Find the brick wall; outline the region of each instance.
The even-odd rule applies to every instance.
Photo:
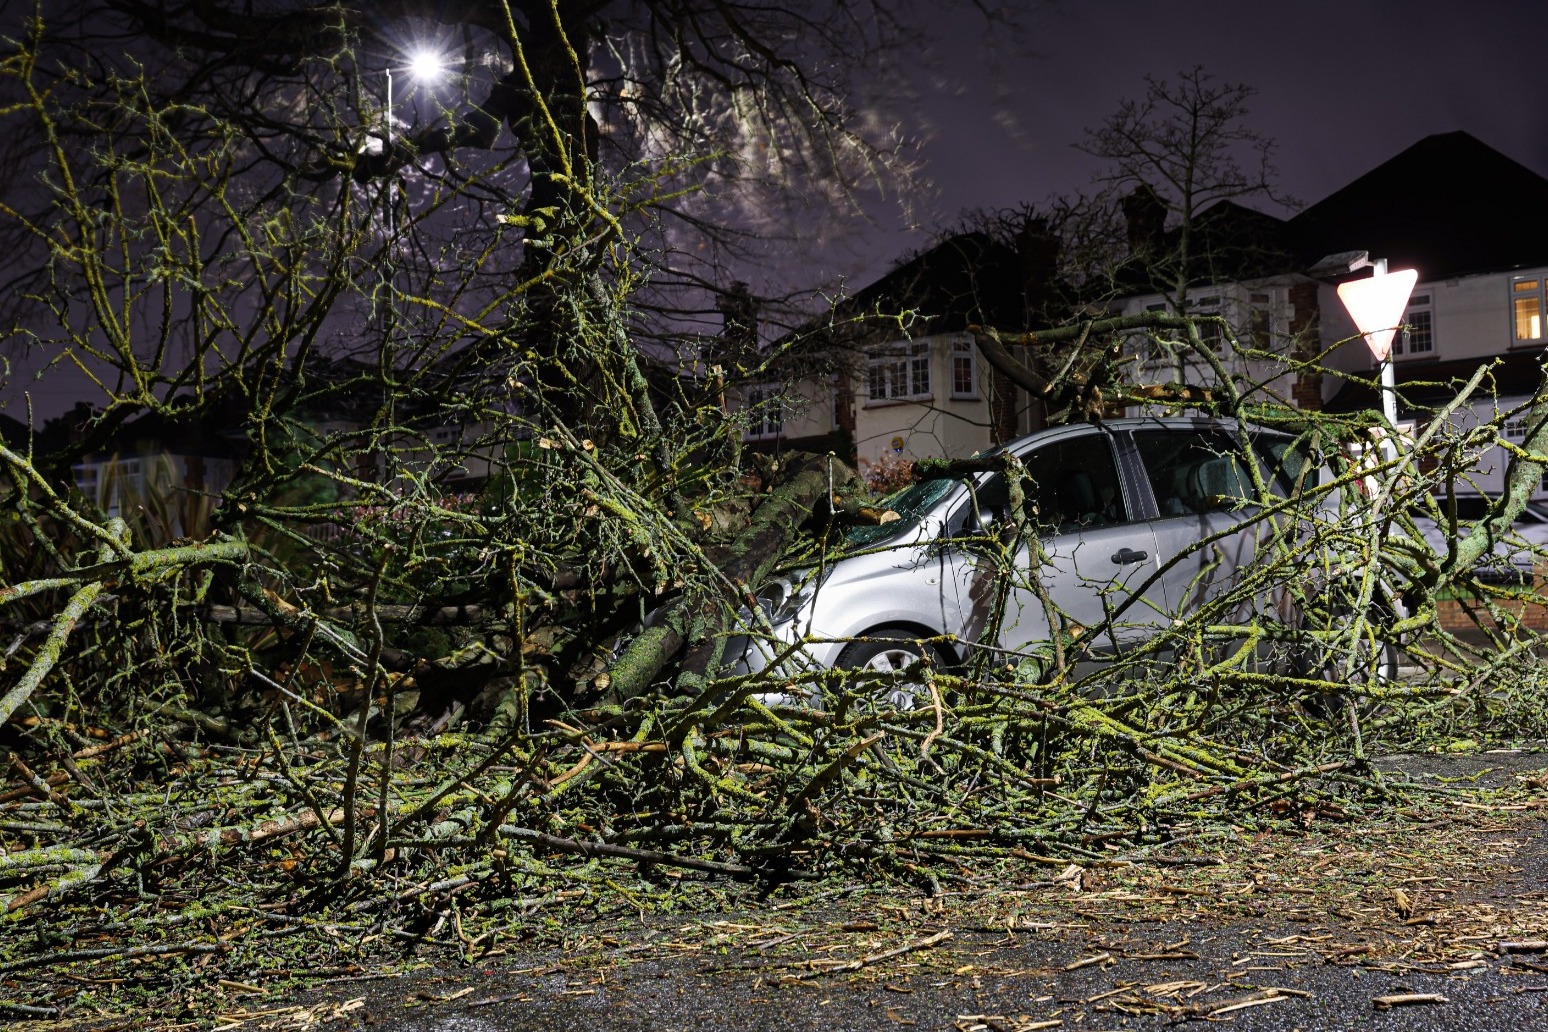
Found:
[[[1303,283],[1292,284],[1289,293],[1291,312],[1288,329],[1292,339],[1298,342],[1297,351],[1309,347],[1314,351],[1320,344],[1319,328],[1320,318],[1317,283]],[[1321,411],[1323,404],[1323,377],[1321,372],[1299,372],[1292,389],[1292,399],[1297,408],[1308,411]],[[1301,353],[1297,357],[1306,358],[1311,356]]]
[[[1548,578],[1540,570],[1533,592],[1537,599],[1496,603],[1497,607],[1506,614],[1506,630],[1513,628],[1538,633],[1548,633]],[[1440,626],[1447,631],[1463,631],[1479,626],[1490,628],[1494,623],[1487,610],[1475,603],[1452,600],[1442,600],[1437,603],[1437,613]]]

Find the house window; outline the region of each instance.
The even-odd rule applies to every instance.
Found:
[[[868,358],[868,399],[873,402],[929,398],[931,390],[928,345],[924,342],[915,342],[887,349]]]
[[[1392,349],[1393,357],[1421,357],[1433,355],[1434,349],[1433,326],[1433,313],[1430,293],[1413,294],[1405,311],[1402,328],[1394,338]]]
[[[94,505],[100,504],[99,491],[99,466],[95,463],[73,466],[72,471],[75,484],[87,501]]]
[[[783,405],[779,389],[776,385],[755,385],[746,389],[744,396],[747,421],[746,438],[777,438],[782,430]]]
[[[1168,344],[1167,331],[1152,329],[1145,337],[1140,338],[1137,349],[1146,365],[1158,365],[1166,361],[1171,357],[1172,351]],[[1146,304],[1144,311],[1148,314],[1166,314],[1169,310],[1169,306],[1163,302]]]
[[[978,395],[976,363],[976,346],[971,340],[958,340],[953,342],[951,366],[951,396],[956,399],[976,399]]]
[[[1514,442],[1521,442],[1525,440],[1526,434],[1526,416],[1518,416],[1506,419],[1503,428],[1503,433],[1506,440]]]
[[[1541,341],[1543,337],[1545,307],[1544,302],[1544,281],[1540,278],[1517,279],[1512,282],[1512,303],[1514,338],[1517,342],[1532,341]]]
[[[1218,295],[1208,295],[1190,303],[1191,315],[1200,320],[1209,319],[1197,323],[1198,334],[1204,346],[1217,354],[1223,354],[1227,352],[1226,339],[1219,318],[1222,314],[1221,299]]]
[[[1267,351],[1272,341],[1273,307],[1273,296],[1266,292],[1255,292],[1250,294],[1249,324],[1248,329],[1252,347],[1259,351]]]

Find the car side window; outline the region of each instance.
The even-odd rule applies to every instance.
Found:
[[[1250,470],[1245,465],[1245,458],[1236,442],[1226,433],[1185,430],[1157,430],[1135,432],[1134,440],[1162,518],[1183,516],[1234,508],[1245,502],[1257,502]]]
[[[1045,533],[1062,533],[1126,522],[1130,519],[1113,453],[1106,436],[1092,433],[1049,443],[1020,455],[1025,473],[1023,491],[1029,517]],[[961,526],[970,528],[975,518],[980,526],[990,525],[1009,516],[1009,484],[1004,474],[995,474],[978,487],[965,507]]]

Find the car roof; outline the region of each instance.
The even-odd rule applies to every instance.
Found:
[[[1250,425],[1232,418],[1218,417],[1137,416],[1105,420],[1098,423],[1074,423],[1044,428],[1008,442],[994,451],[1015,451],[1037,442],[1049,440],[1065,435],[1093,431],[1110,432],[1124,432],[1147,429],[1190,430],[1217,429],[1233,430],[1239,427]]]

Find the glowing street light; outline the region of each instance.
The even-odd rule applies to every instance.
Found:
[[[434,84],[444,74],[448,67],[447,63],[441,54],[427,48],[418,48],[408,55],[409,61],[399,70],[406,71],[413,80],[427,84]],[[393,68],[389,66],[384,69],[386,89],[386,136],[385,141],[389,149],[393,141],[392,124],[394,103],[393,94]]]
[[[408,70],[412,77],[421,82],[430,83],[436,82],[447,69],[447,65],[442,55],[428,49],[419,49],[411,55]]]

